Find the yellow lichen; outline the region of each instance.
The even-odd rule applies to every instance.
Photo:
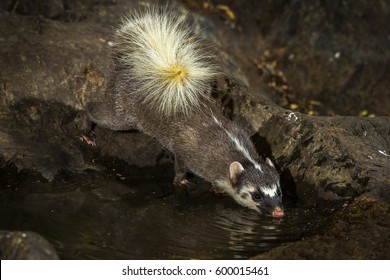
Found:
[[[217,9],[224,11],[229,19],[233,21],[237,20],[236,19],[236,17],[234,13],[231,9],[231,8],[225,5],[217,5]]]

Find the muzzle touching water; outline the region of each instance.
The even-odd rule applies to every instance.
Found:
[[[272,216],[275,217],[283,217],[284,215],[284,211],[279,207],[275,207],[272,212]]]

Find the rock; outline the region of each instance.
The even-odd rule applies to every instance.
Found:
[[[264,123],[253,137],[259,151],[265,150],[273,155],[281,170],[282,176],[285,180],[285,184],[290,191],[295,190],[299,198],[308,203],[314,204],[320,201],[350,199],[367,192],[384,201],[390,202],[390,183],[388,179],[390,172],[390,156],[385,152],[390,150],[389,125],[389,118],[384,118],[365,119],[357,117],[311,117],[289,111],[282,111],[278,114],[273,116]]]
[[[0,259],[5,260],[43,260],[58,259],[58,255],[52,245],[44,238],[38,234],[33,232],[15,231],[0,231]]]
[[[90,164],[93,156],[90,152],[85,160],[84,147],[79,139],[79,117],[77,113],[82,108],[86,98],[101,93],[104,88],[109,61],[108,36],[103,28],[98,32],[94,32],[96,24],[92,22],[81,24],[76,30],[57,21],[48,21],[38,22],[40,32],[34,26],[35,18],[22,16],[2,11],[1,24],[1,34],[5,34],[0,41],[1,49],[0,54],[2,65],[8,65],[0,70],[1,84],[0,104],[2,112],[0,119],[0,156],[6,164],[11,163],[21,170],[28,170],[40,173],[45,180],[52,180],[62,169],[78,173],[88,168],[96,168],[95,164]],[[154,165],[164,159],[162,147],[155,140],[140,134],[128,134],[98,131],[100,147],[103,154],[130,160],[129,165],[147,166]],[[21,43],[29,41],[29,45]],[[132,143],[130,146],[123,143]]]

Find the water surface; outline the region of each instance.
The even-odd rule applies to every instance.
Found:
[[[175,192],[169,176],[158,178],[126,178],[119,176],[103,176],[98,172],[91,172],[73,178],[52,183],[43,183],[37,182],[19,186],[0,187],[0,228],[7,230],[32,230],[46,237],[54,245],[61,259],[241,259],[250,257],[286,242],[294,241],[317,231],[326,222],[326,214],[312,208],[308,208],[299,203],[286,200],[286,216],[281,219],[260,215],[254,211],[237,205],[230,197],[210,192],[210,185],[197,179],[188,189],[188,193],[181,189]]]

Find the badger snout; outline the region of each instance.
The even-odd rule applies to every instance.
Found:
[[[273,217],[280,218],[284,216],[284,213],[282,201],[281,197],[274,197],[276,198],[266,199],[262,202],[264,203],[258,205],[260,212],[264,213]]]
[[[275,207],[272,212],[272,216],[274,217],[278,217],[279,218],[284,216],[284,212],[283,209],[282,209],[279,207]]]
[[[264,207],[265,206],[258,206],[257,211],[263,213],[267,215],[271,215],[273,217],[280,218],[284,216],[284,212],[283,207],[279,204],[278,206],[274,205],[268,205]]]

